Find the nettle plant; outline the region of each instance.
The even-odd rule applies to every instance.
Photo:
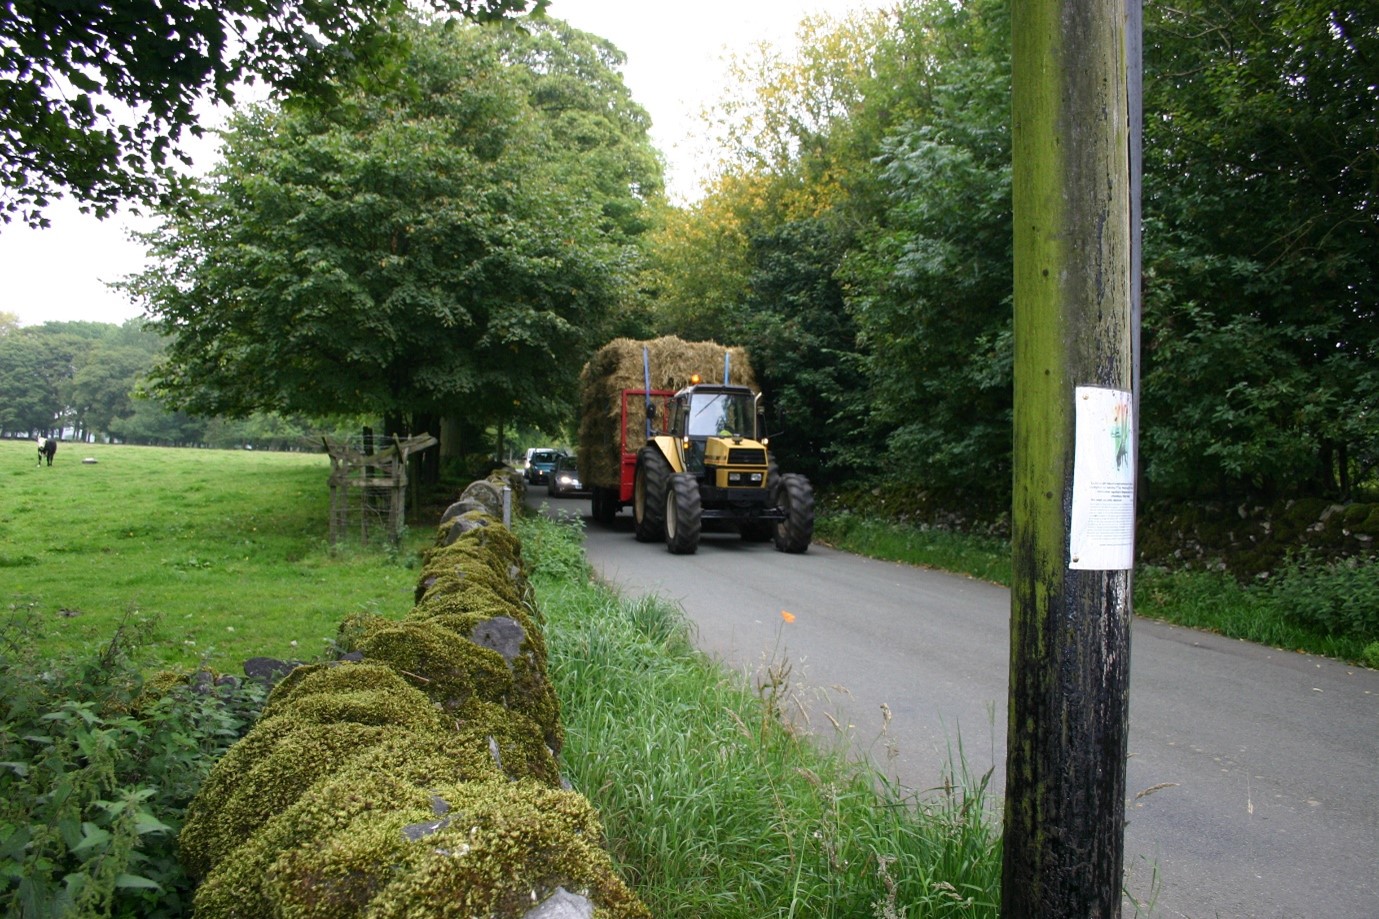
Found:
[[[134,656],[152,623],[129,614],[106,645],[94,652],[55,659],[42,657],[34,647],[42,623],[34,609],[16,610],[0,626],[0,912],[14,917],[101,916],[157,917],[186,915],[191,901],[191,884],[178,862],[177,836],[186,806],[213,764],[256,718],[265,693],[254,683],[218,682],[211,673],[162,673],[145,680]]]

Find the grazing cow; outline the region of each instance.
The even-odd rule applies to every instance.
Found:
[[[47,465],[51,467],[53,463],[53,459],[59,442],[54,438],[47,438],[40,436],[37,441],[38,447],[38,465],[42,466],[46,457]]]

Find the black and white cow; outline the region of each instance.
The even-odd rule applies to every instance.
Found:
[[[52,466],[55,453],[59,442],[54,438],[50,438],[38,437],[38,465],[42,467],[45,457],[48,466]]]

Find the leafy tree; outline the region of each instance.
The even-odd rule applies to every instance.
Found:
[[[850,303],[868,358],[873,424],[888,437],[887,467],[947,500],[977,501],[990,512],[1006,505],[1010,483],[1011,391],[1011,264],[1008,16],[1002,3],[978,2],[958,7],[932,3],[911,10],[890,53],[911,47],[916,34],[944,49],[941,64],[922,54],[915,60],[937,72],[916,74],[929,88],[923,106],[909,107],[918,120],[895,126],[882,143],[879,179],[888,203],[843,268]]]
[[[838,478],[849,463],[870,453],[856,441],[864,417],[862,363],[856,353],[856,331],[835,275],[852,241],[856,223],[850,190],[865,180],[875,150],[866,149],[850,129],[865,102],[876,46],[888,29],[884,15],[876,14],[836,20],[821,17],[804,20],[799,31],[800,52],[788,61],[767,46],[733,64],[734,93],[721,103],[713,117],[724,159],[702,202],[673,214],[655,236],[660,327],[691,338],[713,338],[747,347],[764,390],[788,416],[774,448],[781,463],[819,479]]]
[[[52,196],[68,191],[101,217],[109,214],[124,200],[152,201],[166,186],[183,131],[200,137],[196,107],[202,100],[231,104],[238,83],[259,80],[278,91],[301,93],[326,89],[328,75],[351,70],[379,73],[399,50],[395,36],[386,29],[385,18],[405,8],[404,0],[355,0],[345,3],[245,0],[124,0],[80,3],[25,2],[0,5],[0,81],[7,102],[0,111],[0,219],[46,226],[43,210]],[[482,20],[546,6],[545,0],[429,0],[429,5]]]
[[[1379,16],[1371,6],[1340,7],[1317,0],[1191,0],[1146,9],[1146,75],[1145,178],[1146,254],[1144,414],[1166,422],[1144,427],[1144,452],[1150,482],[1169,492],[1344,494],[1379,463],[1379,426],[1372,412],[1379,386],[1379,324],[1373,292],[1379,282],[1379,111],[1375,64],[1379,59]]]
[[[0,337],[0,432],[8,434],[27,434],[50,430],[61,409],[56,390],[49,380],[50,350],[32,336],[12,333]]]
[[[782,414],[783,435],[773,442],[773,450],[784,468],[804,473],[820,483],[856,474],[859,465],[875,458],[862,439],[867,415],[864,363],[856,348],[857,328],[844,306],[843,287],[835,278],[849,239],[826,219],[794,220],[752,238],[753,263],[749,292],[737,317],[737,339],[748,348],[764,387]]]
[[[168,407],[153,397],[144,397],[133,400],[131,413],[127,416],[114,418],[110,423],[109,435],[118,441],[130,444],[168,446],[195,446],[205,443],[207,430],[211,422]]]
[[[156,390],[177,407],[203,415],[375,413],[389,418],[389,431],[433,429],[435,415],[463,414],[474,428],[502,418],[555,428],[571,408],[579,358],[595,344],[613,306],[629,297],[644,198],[660,193],[659,165],[649,151],[644,114],[632,104],[613,69],[622,58],[604,42],[554,22],[532,23],[526,31],[442,22],[407,27],[413,50],[404,80],[391,90],[341,86],[339,103],[327,109],[259,108],[234,121],[227,136],[226,161],[194,206],[174,209],[152,243],[160,262],[130,285],[170,339],[167,361],[153,374]]]
[[[102,342],[95,345],[86,353],[74,373],[68,389],[70,408],[82,431],[87,434],[109,434],[116,420],[129,417],[134,411],[134,391],[140,377],[152,368],[154,356],[146,351],[128,344],[109,344]]]
[[[117,328],[107,324],[87,322],[53,322],[34,327],[23,327],[0,337],[0,429],[12,433],[51,433],[76,420],[70,406],[71,384],[77,369],[93,346]]]
[[[720,178],[714,191],[695,204],[684,207],[667,208],[650,239],[650,282],[655,294],[654,315],[658,331],[694,341],[714,339],[737,345],[731,338],[730,318],[744,298],[751,268],[748,245],[744,199],[751,201],[750,189],[740,186],[761,184],[764,180],[741,176]]]

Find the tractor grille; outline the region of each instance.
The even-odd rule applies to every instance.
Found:
[[[727,464],[734,465],[747,465],[762,466],[766,465],[766,451],[758,448],[729,448]]]

